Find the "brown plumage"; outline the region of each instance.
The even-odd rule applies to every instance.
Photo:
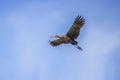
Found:
[[[53,36],[51,37],[57,38],[58,38],[58,39],[51,41],[50,40],[50,44],[53,46],[57,46],[60,45],[64,43],[66,44],[71,43],[71,44],[76,46],[78,49],[82,50],[82,48],[77,45],[78,42],[74,40],[79,36],[80,32],[80,30],[83,26],[85,23],[85,19],[81,16],[77,16],[72,25],[68,32],[64,35],[60,37],[61,36],[55,35],[57,36]]]

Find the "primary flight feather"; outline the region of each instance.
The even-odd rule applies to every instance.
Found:
[[[50,42],[51,45],[53,46],[57,46],[63,44],[63,43],[68,44],[69,43],[76,46],[78,49],[82,50],[82,48],[77,45],[78,43],[78,42],[74,40],[79,36],[80,32],[80,30],[83,26],[85,23],[85,19],[81,16],[78,15],[75,19],[72,25],[67,33],[62,36],[57,36],[59,35],[51,36],[54,38],[58,38],[58,39],[51,41]]]

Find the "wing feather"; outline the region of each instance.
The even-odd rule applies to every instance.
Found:
[[[65,42],[64,38],[62,38],[52,41],[50,41],[50,43],[52,46],[56,46],[60,45]]]
[[[77,16],[73,23],[73,24],[67,33],[67,36],[72,38],[75,39],[77,38],[80,32],[80,28],[82,28],[83,24],[84,26],[85,20],[83,17],[79,16]]]

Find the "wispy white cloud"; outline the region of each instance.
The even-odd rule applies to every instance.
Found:
[[[87,34],[83,42],[84,46],[84,55],[85,53],[84,59],[86,60],[84,64],[86,64],[86,68],[85,66],[82,71],[84,72],[84,76],[83,74],[85,80],[105,80],[106,72],[106,70],[105,70],[107,66],[108,65],[110,64],[107,62],[109,58],[112,55],[110,54],[114,54],[115,53],[111,53],[118,47],[118,44],[120,44],[119,39],[120,41],[119,36],[120,33],[118,32],[114,32],[112,33],[108,31],[110,30],[108,30],[104,28],[104,29],[98,26],[96,27],[90,27],[87,32]],[[113,71],[111,70],[109,74],[114,74],[112,73]],[[87,74],[87,78],[86,76]]]
[[[48,79],[51,78],[51,72],[52,74],[51,68],[52,62],[53,60],[51,56],[46,56],[46,54],[50,55],[47,53],[51,51],[47,50],[48,48],[49,42],[48,44],[48,39],[50,36],[51,31],[54,30],[53,26],[54,26],[59,22],[60,19],[62,22],[63,16],[62,18],[63,14],[61,12],[56,9],[52,9],[49,13],[45,11],[45,15],[44,13],[43,15],[44,11],[42,9],[47,6],[43,5],[45,6],[38,5],[34,5],[33,8],[31,5],[27,5],[27,8],[25,5],[25,9],[23,8],[19,11],[18,9],[18,12],[11,12],[6,19],[6,23],[15,30],[15,34],[11,47],[12,51],[11,53],[13,56],[13,60],[14,60],[16,64],[13,66],[16,66],[17,72],[18,73],[17,76],[21,79],[28,79],[32,80],[33,75],[36,74],[37,74],[38,79],[46,80],[50,80]],[[49,7],[45,8],[46,9],[51,9],[50,5]],[[36,12],[40,13],[35,15],[34,13],[38,13]],[[57,19],[58,21],[56,21]],[[39,10],[41,11],[38,11]]]
[[[107,24],[112,22],[104,22],[104,25],[102,24],[98,26],[98,24],[93,25],[91,24],[86,28],[88,28],[85,32],[85,36],[81,42],[80,43],[83,48],[83,52],[79,52],[76,48],[69,46],[71,47],[69,47],[65,45],[64,44],[65,48],[63,46],[55,48],[51,48],[49,45],[48,41],[50,36],[59,33],[58,31],[62,31],[64,30],[59,30],[61,26],[60,22],[64,23],[65,20],[64,15],[67,13],[69,15],[67,12],[62,12],[66,10],[63,9],[63,10],[58,7],[52,6],[47,3],[47,4],[34,3],[30,3],[21,6],[13,11],[7,16],[5,24],[7,23],[9,26],[13,28],[15,32],[13,40],[11,43],[11,48],[12,52],[9,53],[13,56],[12,57],[11,63],[12,62],[16,63],[13,65],[15,68],[16,76],[15,80],[19,78],[21,80],[25,79],[32,80],[36,79],[33,77],[35,77],[40,80],[57,80],[55,79],[62,80],[80,80],[78,79],[85,80],[105,80],[105,76],[106,76],[105,70],[107,66],[109,64],[107,61],[112,53],[119,44],[120,46],[119,31],[120,30],[116,30],[112,32],[111,33],[108,27],[108,26],[112,29],[113,25],[107,25]],[[113,70],[109,71],[114,73],[109,73],[110,75],[115,73],[114,72],[114,68]],[[57,75],[56,73],[58,73],[54,71],[60,71]],[[6,75],[8,74],[4,74],[4,78]],[[56,75],[54,78],[55,73]],[[69,13],[72,14],[74,13]]]
[[[73,54],[75,54],[70,56],[69,55],[70,59],[68,57],[69,61],[66,64],[66,66],[63,73],[61,75],[59,79],[62,80],[60,79],[64,80],[63,79],[69,80],[67,79],[71,80],[75,79],[77,80],[81,79],[82,80],[106,80],[106,78],[107,74],[111,75],[111,79],[114,79],[115,71],[115,65],[111,66],[110,65],[110,63],[108,61],[111,56],[111,54],[115,54],[113,52],[120,44],[119,40],[120,40],[119,36],[120,32],[119,31],[115,32],[112,32],[112,33],[107,29],[109,28],[104,28],[104,29],[102,28],[106,26],[101,27],[97,26],[96,28],[95,25],[93,27],[89,26],[86,32],[86,34],[81,43],[83,44],[81,45],[83,48],[83,52],[79,52],[79,54],[78,53],[78,52],[73,51]],[[107,72],[106,68],[110,66],[109,72]],[[79,55],[79,59],[78,57],[77,59],[76,52],[78,56]],[[80,75],[75,75],[78,74]],[[75,55],[75,59],[74,57]],[[74,64],[73,62],[74,60]],[[73,76],[74,74],[74,78]],[[72,54],[72,51],[71,52]],[[83,57],[80,57],[81,56]]]

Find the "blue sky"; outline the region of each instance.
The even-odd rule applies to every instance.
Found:
[[[56,1],[54,0],[32,0],[28,1],[22,0],[24,1],[12,0],[4,0],[6,1],[1,0],[0,3],[0,41],[0,80],[120,80],[120,29],[119,25],[120,21],[120,1],[118,0],[65,0]],[[69,29],[73,22],[75,18],[78,14],[82,15],[86,19],[86,23],[82,29],[81,28],[81,33],[77,40],[79,44],[83,49],[83,51],[80,51],[73,46],[69,44],[67,45],[63,44],[63,45],[57,47],[53,47],[49,45],[50,36],[56,35],[63,35]]]

